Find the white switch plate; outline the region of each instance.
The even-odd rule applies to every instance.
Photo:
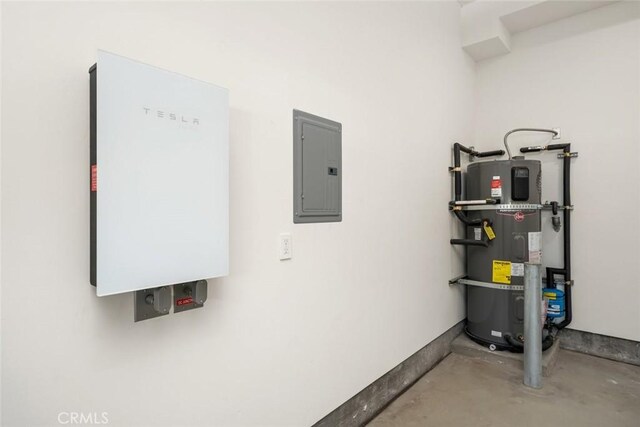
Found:
[[[279,241],[279,259],[281,260],[292,259],[292,238],[291,233],[281,233]]]

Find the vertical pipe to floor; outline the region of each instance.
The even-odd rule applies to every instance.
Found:
[[[524,349],[524,385],[537,389],[542,387],[542,330],[541,307],[542,294],[541,281],[541,268],[540,264],[525,263],[524,276],[525,315],[524,324],[524,336],[525,340]]]

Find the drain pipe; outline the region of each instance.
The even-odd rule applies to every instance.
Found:
[[[542,387],[542,334],[541,311],[542,292],[541,283],[541,268],[540,264],[534,264],[526,262],[524,270],[524,290],[525,304],[524,335],[525,339],[524,352],[524,384],[529,387],[538,389]]]

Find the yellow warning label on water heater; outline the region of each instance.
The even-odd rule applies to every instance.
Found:
[[[511,262],[498,260],[493,260],[492,276],[492,280],[494,283],[507,284],[511,284]]]

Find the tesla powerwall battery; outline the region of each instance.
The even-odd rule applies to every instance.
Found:
[[[228,275],[228,122],[229,116],[228,91],[218,86],[144,64],[99,50],[97,64],[90,69],[91,107],[91,269],[91,283],[97,287],[97,296],[104,296]]]

